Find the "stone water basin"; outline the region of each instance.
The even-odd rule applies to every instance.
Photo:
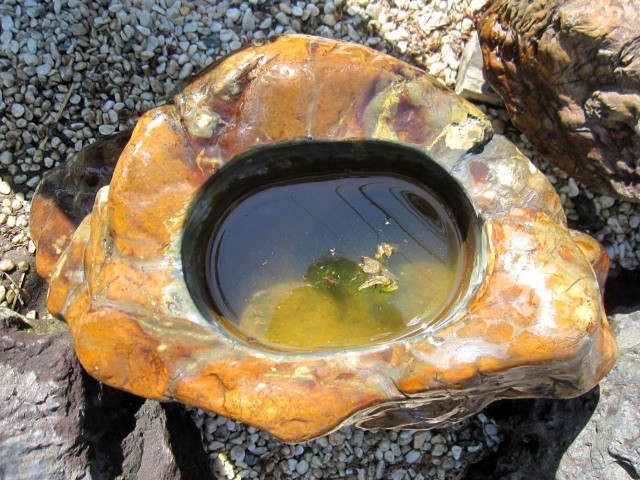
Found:
[[[431,428],[467,417],[495,399],[540,396],[571,398],[591,388],[610,370],[617,348],[600,299],[609,262],[601,247],[590,237],[568,229],[559,198],[544,176],[510,143],[494,133],[484,115],[418,69],[365,47],[328,39],[291,35],[239,51],[199,75],[167,104],[145,113],[132,133],[91,146],[45,178],[32,202],[31,234],[37,244],[37,269],[49,283],[48,309],[69,324],[80,361],[89,373],[106,384],[149,398],[178,401],[254,425],[290,442],[306,441],[350,423],[365,428]]]

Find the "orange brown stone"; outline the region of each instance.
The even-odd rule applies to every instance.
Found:
[[[60,203],[60,191],[51,187],[60,177],[45,180],[33,203],[31,230],[38,247],[38,271],[50,282],[49,309],[70,325],[80,360],[89,373],[104,383],[150,398],[178,401],[249,423],[287,441],[303,442],[351,422],[364,427],[430,428],[465,417],[497,398],[537,396],[572,397],[593,387],[611,369],[617,350],[603,310],[601,294],[608,264],[602,248],[589,237],[569,230],[558,198],[550,184],[513,145],[492,133],[489,121],[477,109],[448,91],[420,70],[368,48],[339,41],[294,35],[240,51],[200,75],[168,104],[144,114],[118,160],[110,183],[97,193],[92,211],[84,218],[70,218]],[[464,186],[484,224],[487,263],[472,300],[456,321],[432,334],[419,334],[382,345],[343,351],[301,354],[265,351],[214,328],[201,316],[187,290],[181,268],[180,243],[190,203],[199,187],[232,157],[253,147],[300,139],[333,140],[379,139],[411,145],[435,157]]]

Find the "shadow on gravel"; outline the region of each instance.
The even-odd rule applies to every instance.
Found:
[[[595,388],[576,398],[565,400],[534,399],[530,400],[506,400],[495,402],[486,409],[485,413],[496,421],[505,437],[498,451],[486,459],[472,466],[465,479],[470,480],[500,479],[519,480],[555,480],[559,463],[566,450],[584,427],[595,410],[599,397],[599,387]]]
[[[506,400],[495,402],[486,409],[485,413],[496,421],[505,437],[498,451],[470,468],[465,480],[548,480],[555,479],[560,461],[567,449],[586,425],[593,414],[600,399],[600,390],[597,385],[594,389],[576,398],[565,400],[535,399],[527,400]],[[623,270],[618,272],[610,272],[605,290],[604,301],[607,314],[624,313],[640,310],[640,270],[633,271]]]

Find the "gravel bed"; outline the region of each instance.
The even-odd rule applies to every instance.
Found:
[[[0,6],[0,202],[0,303],[35,315],[34,307],[14,293],[29,267],[22,260],[36,251],[27,234],[30,199],[43,174],[71,154],[98,139],[134,125],[141,113],[164,102],[180,82],[217,59],[254,41],[285,33],[297,32],[351,40],[391,54],[425,69],[447,85],[453,87],[463,48],[474,28],[473,17],[485,0],[452,0],[430,1],[404,0],[323,0],[291,2],[241,1],[120,0],[115,2],[72,0],[5,0]],[[363,431],[346,427],[324,438],[298,445],[283,444],[265,433],[230,420],[194,410],[191,415],[202,430],[204,443],[221,478],[452,478],[460,478],[467,467],[495,450],[501,441],[497,425],[482,414],[455,426],[430,432]],[[505,110],[482,107],[492,120],[496,132],[507,135],[546,174],[560,194],[572,227],[591,233],[607,247],[614,268],[638,269],[640,257],[640,206],[594,194],[566,174],[548,165],[510,123]]]

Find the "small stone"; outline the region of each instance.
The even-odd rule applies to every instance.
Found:
[[[87,34],[87,29],[85,25],[79,22],[71,25],[71,31],[74,36],[78,37],[83,36]]]
[[[413,437],[413,448],[417,450],[421,449],[425,443],[427,441],[431,439],[431,432],[424,430],[415,433]]]
[[[178,76],[179,79],[184,79],[188,77],[192,74],[193,70],[193,67],[191,63],[186,63],[182,67]]]
[[[219,38],[221,42],[226,43],[230,41],[233,37],[233,33],[231,30],[225,29],[220,32]]]
[[[3,181],[1,181],[0,184],[0,194],[7,195],[9,195],[11,192],[11,187],[7,182]]]
[[[19,118],[23,116],[25,112],[25,107],[22,105],[18,103],[14,103],[11,107],[11,113],[14,117]]]
[[[100,134],[105,136],[110,135],[114,133],[116,127],[113,125],[108,125],[104,124],[99,126],[98,130]]]
[[[322,19],[322,23],[328,26],[332,27],[336,25],[337,21],[335,16],[331,14],[326,14],[328,15],[324,15]]]
[[[410,464],[414,463],[420,459],[422,454],[419,452],[415,450],[410,450],[405,456],[405,461]]]
[[[0,285],[0,303],[4,301],[5,300],[7,291],[5,286],[4,285]]]
[[[0,262],[0,270],[4,272],[10,272],[14,270],[16,266],[15,262],[13,260],[6,258],[7,259],[2,259]]]
[[[639,227],[640,225],[640,216],[634,215],[632,215],[629,219],[629,226],[631,229],[635,229]]]
[[[343,433],[339,432],[334,432],[330,434],[328,439],[329,443],[333,446],[337,446],[342,445],[345,441],[345,436]]]
[[[236,23],[239,20],[242,13],[240,9],[236,8],[229,8],[231,9],[227,10],[226,15],[227,19],[231,21],[232,23]]]
[[[22,272],[28,272],[30,267],[29,263],[25,261],[20,261],[17,266],[18,266],[18,270]]]
[[[483,447],[482,443],[479,443],[475,445],[471,445],[467,447],[467,451],[470,453],[474,453],[482,449]]]
[[[309,463],[304,459],[299,462],[298,463],[296,467],[296,472],[301,475],[302,475],[306,474],[309,469]]]
[[[443,444],[436,444],[432,446],[431,454],[432,456],[439,457],[443,455],[446,451],[447,449],[445,445]]]
[[[52,66],[49,64],[40,64],[36,69],[36,73],[40,76],[47,76],[52,70]]]
[[[290,4],[283,2],[279,4],[279,10],[284,13],[288,15],[292,14],[292,8]]]
[[[197,31],[198,27],[198,23],[196,22],[190,22],[186,24],[185,24],[183,28],[183,32],[186,33],[194,33]]]
[[[390,480],[401,480],[404,478],[404,474],[405,472],[401,469],[397,469],[393,471],[392,471],[390,476]]]
[[[605,209],[610,208],[615,202],[615,201],[612,197],[606,196],[601,196],[600,199],[600,203],[602,208]]]
[[[141,25],[137,25],[136,28],[143,36],[147,37],[151,35],[151,30],[147,27],[145,27]]]
[[[256,27],[256,18],[251,9],[247,9],[243,17],[242,22],[242,27],[243,31],[248,32],[253,32]]]
[[[26,317],[26,318],[34,320],[37,319],[37,311],[35,310],[31,310],[27,312]]]
[[[487,423],[484,427],[485,434],[489,436],[496,436],[498,433],[498,428],[495,424],[491,423]]]
[[[463,450],[461,446],[457,445],[453,445],[451,448],[452,455],[455,460],[459,460],[461,456]]]
[[[282,11],[275,15],[275,18],[281,25],[288,26],[290,22],[289,18],[286,13],[282,12]]]
[[[229,458],[233,461],[237,463],[242,461],[243,459],[244,461],[245,453],[244,447],[240,445],[235,445],[230,449],[229,454]]]
[[[13,159],[13,155],[11,151],[6,150],[1,153],[0,154],[0,163],[3,165],[9,165],[11,164]]]
[[[501,120],[499,119],[495,119],[491,121],[492,127],[495,133],[499,135],[503,135],[505,132],[505,123]]]
[[[298,5],[296,5],[292,7],[292,15],[296,16],[297,17],[302,17],[302,16],[304,12],[303,8]]]

